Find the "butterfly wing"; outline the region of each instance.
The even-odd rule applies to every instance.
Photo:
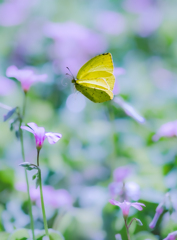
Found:
[[[86,74],[87,75],[90,72],[101,71],[105,71],[113,74],[113,68],[114,70],[112,56],[110,53],[106,53],[98,55],[91,59],[81,67],[77,75],[77,79],[84,79]]]
[[[88,79],[90,80],[86,79],[88,80],[84,79],[78,80],[77,79],[76,84],[82,86],[80,87],[84,86],[92,88],[99,88],[103,90],[110,90],[110,88],[108,84],[105,79],[101,78],[98,78],[94,79],[90,79],[92,80]]]
[[[110,53],[106,53],[97,56],[93,58],[83,65],[79,71],[77,75],[75,85],[76,89],[92,101],[95,102],[103,102],[111,100],[113,98],[113,94],[112,91],[114,86],[115,80],[113,73],[114,66],[113,65],[112,56]]]
[[[85,79],[93,80],[97,78],[103,78],[108,84],[110,88],[110,90],[113,90],[115,82],[115,78],[114,75],[109,72],[103,71],[96,71],[94,72],[90,72],[85,75],[84,78]],[[78,81],[77,79],[76,82]]]
[[[109,86],[102,82],[103,79],[97,79],[95,80],[86,80],[84,81],[80,84],[76,83],[78,82],[76,80],[75,86],[78,91],[79,91],[89,99],[94,102],[97,103],[99,103],[111,100],[113,98],[113,94],[112,91],[109,90]]]

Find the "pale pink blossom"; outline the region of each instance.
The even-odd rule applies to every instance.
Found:
[[[34,122],[26,124],[30,127],[25,126],[21,126],[22,129],[25,130],[26,130],[34,134],[36,142],[36,145],[37,149],[41,149],[44,141],[47,137],[49,143],[52,144],[54,144],[63,136],[59,133],[45,132],[45,129],[42,127],[38,127],[37,124],[35,124],[36,123],[32,123]]]
[[[137,202],[131,203],[127,201],[123,200],[125,201],[123,202],[122,203],[112,199],[108,201],[113,205],[119,206],[121,209],[124,217],[127,217],[129,213],[129,210],[131,206],[137,209],[137,210],[141,211],[143,210],[142,206],[146,207],[145,206],[143,203],[139,203]]]
[[[27,92],[34,83],[42,81],[42,82],[46,80],[48,74],[36,75],[33,70],[29,69],[19,69],[15,66],[11,66],[7,69],[6,74],[9,77],[13,77],[17,79],[17,80],[21,82],[22,90],[23,88],[24,92]]]

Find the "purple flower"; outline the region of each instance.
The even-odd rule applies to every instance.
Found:
[[[130,12],[137,13],[144,13],[147,9],[151,7],[153,2],[151,1],[153,0],[142,0],[144,1],[140,0],[125,0],[123,3],[124,8],[128,11]]]
[[[177,120],[175,121],[169,122],[162,125],[155,135],[153,137],[153,141],[157,141],[162,137],[170,137],[177,136]]]
[[[120,182],[124,181],[124,179],[128,177],[131,173],[131,171],[130,167],[126,166],[122,166],[124,167],[119,167],[116,169],[115,169],[113,174],[114,178],[114,179],[116,182]]]
[[[109,184],[109,191],[112,198],[116,198],[117,196],[121,196],[123,193],[123,183],[121,182],[111,182],[113,183]]]
[[[58,133],[46,132],[45,133],[45,129],[42,127],[38,127],[37,124],[35,124],[36,123],[32,123],[34,122],[26,124],[30,127],[25,126],[21,126],[22,129],[25,130],[26,130],[34,134],[36,142],[36,145],[37,149],[41,149],[44,141],[47,137],[49,143],[51,144],[55,144],[62,136],[62,135]]]
[[[122,33],[125,29],[126,28],[125,21],[124,17],[120,14],[116,12],[112,11],[104,11],[97,15],[96,21],[96,25],[98,29],[102,32],[107,33],[105,34],[117,35]]]
[[[111,197],[115,199],[117,197],[118,197],[123,200],[131,200],[135,201],[139,200],[140,196],[140,188],[138,184],[134,182],[128,182],[124,184],[121,182],[112,182],[109,186],[109,190]]]
[[[46,77],[47,79],[47,74],[37,75],[30,69],[23,69],[21,70],[19,69],[15,66],[11,66],[7,69],[6,74],[9,77],[13,77],[17,79],[17,80],[21,82],[22,89],[26,92],[30,89],[31,85],[35,83],[36,82],[41,81],[45,81]]]
[[[158,220],[160,216],[163,212],[164,208],[162,203],[160,203],[156,209],[156,211],[155,215],[153,219],[149,225],[149,227],[153,229],[155,227]]]
[[[115,236],[116,240],[122,240],[122,238],[120,234],[116,234]]]
[[[168,235],[164,240],[176,240],[177,238],[177,231],[175,231],[169,234]]]
[[[34,1],[14,0],[7,0],[0,4],[0,25],[8,27],[8,26],[12,26],[19,25],[27,16],[31,6],[34,4]]]
[[[62,206],[68,206],[68,207],[72,205],[73,200],[71,196],[67,190],[63,189],[57,189],[57,190],[50,186],[43,186],[43,190],[44,200],[45,204],[48,205],[52,206],[54,208],[58,208]],[[34,187],[30,187],[30,196],[32,201],[36,202],[36,203],[39,207],[41,204],[40,195],[40,191]],[[17,184],[16,187],[17,190],[21,191],[26,192],[26,185],[22,184]]]
[[[129,210],[131,206],[139,210],[140,211],[144,210],[143,209],[142,206],[146,207],[145,206],[143,203],[139,203],[137,202],[131,203],[127,201],[123,200],[125,201],[123,202],[122,203],[112,199],[108,201],[113,205],[119,206],[121,209],[124,217],[127,217],[129,213]]]
[[[54,43],[50,49],[50,54],[51,58],[55,60],[55,63],[58,69],[64,73],[66,73],[66,66],[70,67],[73,74],[76,74],[79,69],[85,62],[89,60],[90,57],[105,51],[107,47],[107,43],[105,39],[99,34],[85,27],[74,22],[66,22],[62,23],[47,23],[44,29],[44,34],[48,37],[53,39]]]

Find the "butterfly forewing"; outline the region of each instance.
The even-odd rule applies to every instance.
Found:
[[[77,79],[84,79],[87,74],[91,72],[102,71],[108,72],[113,74],[113,66],[112,55],[110,53],[106,53],[97,56],[91,59],[86,63],[82,66],[77,75]],[[101,76],[100,76],[98,77],[103,77]]]
[[[84,79],[78,80],[76,82],[77,86],[79,84],[80,86],[84,86],[92,88],[99,88],[103,90],[110,90],[110,88],[108,84],[105,79],[101,78],[95,78],[97,79],[88,80]]]

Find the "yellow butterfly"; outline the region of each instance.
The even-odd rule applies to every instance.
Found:
[[[98,103],[104,102],[113,99],[113,93],[112,91],[114,87],[115,79],[113,72],[114,68],[113,64],[112,55],[109,53],[103,53],[105,54],[98,55],[95,57],[91,59],[81,67],[77,75],[76,79],[74,78],[73,77],[72,83],[74,83],[76,89],[84,95],[93,102]]]

